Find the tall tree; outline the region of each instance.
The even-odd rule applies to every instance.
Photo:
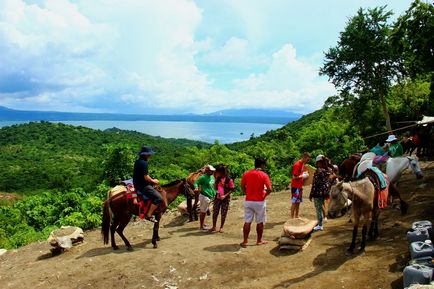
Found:
[[[411,4],[407,11],[401,16],[395,22],[391,39],[393,46],[396,50],[403,57],[404,73],[414,79],[423,75],[428,75],[431,81],[430,92],[430,98],[427,104],[426,113],[434,113],[434,108],[432,105],[434,102],[434,5],[417,0]]]
[[[399,75],[398,64],[398,58],[395,52],[392,48],[389,39],[391,30],[388,21],[393,12],[389,11],[385,11],[385,7],[380,7],[366,10],[361,8],[354,17],[350,18],[344,31],[340,33],[340,37],[337,46],[329,49],[325,54],[324,64],[320,69],[320,75],[327,75],[331,81],[341,93],[335,100],[342,98],[350,105],[356,106],[362,102],[368,102],[372,101],[381,105],[384,116],[386,120],[386,126],[389,131],[392,131],[386,99],[387,94],[392,82]]]

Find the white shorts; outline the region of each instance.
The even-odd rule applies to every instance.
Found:
[[[208,209],[210,202],[210,198],[207,197],[201,194],[199,196],[200,207],[200,212],[202,213],[206,213]]]
[[[245,201],[244,204],[244,213],[245,211],[244,217],[244,221],[247,223],[252,223],[254,215],[256,218],[256,223],[265,223],[266,219],[266,201],[259,202],[257,201]]]

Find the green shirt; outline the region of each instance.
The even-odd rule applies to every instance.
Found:
[[[399,157],[403,155],[403,148],[401,144],[399,143],[391,144],[393,143],[391,143],[388,148],[388,153],[390,157]]]
[[[204,174],[198,178],[194,185],[195,189],[197,189],[200,185],[201,189],[201,194],[209,198],[214,198],[216,194],[214,187],[215,180],[213,175],[209,176],[208,174]]]

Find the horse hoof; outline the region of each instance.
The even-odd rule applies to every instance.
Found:
[[[360,248],[358,253],[359,253],[360,256],[364,256],[365,254],[365,249]]]
[[[119,248],[120,247],[116,246],[111,247],[114,249],[112,250],[119,250]]]
[[[127,249],[127,251],[134,251],[133,247],[132,246],[128,246]]]
[[[159,246],[157,244],[153,244],[153,248],[155,249]]]
[[[346,254],[347,256],[350,255],[354,254],[354,248],[349,248],[348,250],[347,248]]]
[[[160,237],[158,237],[157,236],[156,241],[160,241]]]

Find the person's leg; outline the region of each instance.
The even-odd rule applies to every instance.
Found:
[[[250,232],[251,224],[252,223],[244,223],[243,230],[243,242],[239,245],[242,247],[246,247],[248,243],[248,237]]]
[[[263,202],[258,202],[256,210],[256,221],[257,223],[256,228],[257,236],[257,240],[256,244],[259,245],[263,245],[268,243],[268,242],[263,240],[264,222],[265,224],[266,218],[266,203],[265,201]]]
[[[199,195],[200,209],[200,229],[207,229],[205,224],[205,220],[206,212],[207,212],[210,200],[209,198],[201,194]]]
[[[294,217],[295,219],[296,213],[296,199],[297,201],[296,194],[296,190],[298,189],[292,188],[291,189],[291,209],[290,211],[292,220]]]
[[[222,206],[222,200],[215,198],[213,206],[213,212],[212,219],[213,225],[211,229],[211,231],[216,231],[216,228],[217,220],[219,213],[220,209]],[[223,210],[222,213],[223,215]]]
[[[314,198],[314,203],[316,211],[318,222],[318,226],[314,228],[316,228],[318,230],[322,230],[323,220],[323,205],[324,199],[322,198]]]
[[[251,222],[253,221],[254,214],[254,210],[251,208],[252,202],[245,201],[244,204],[244,216],[243,235],[243,242],[239,245],[245,249],[248,243],[248,239],[250,231],[251,226]]]
[[[155,221],[152,217],[154,213],[155,210],[160,206],[163,201],[161,194],[151,186],[148,186],[144,189],[146,189],[146,193],[147,195],[151,200],[151,205],[146,215],[146,219],[153,221]]]
[[[293,203],[291,205],[291,217],[292,219],[295,218],[295,209],[296,205],[297,204]]]
[[[230,200],[227,198],[223,200],[222,199],[221,208],[221,219],[220,232],[223,232],[223,228],[224,226],[226,217],[228,212]]]
[[[300,203],[296,203],[295,206],[295,216],[293,217],[298,218],[299,218],[299,209]]]
[[[328,210],[328,206],[330,201],[330,198],[325,198],[323,204],[323,221],[327,221]]]

